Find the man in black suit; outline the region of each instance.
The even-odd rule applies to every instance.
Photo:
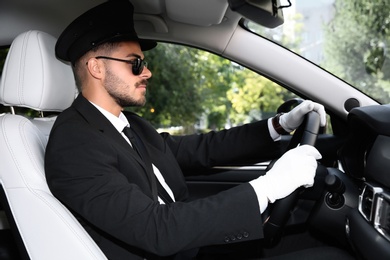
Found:
[[[59,199],[72,211],[109,259],[140,259],[174,255],[179,252],[196,255],[196,248],[208,245],[223,244],[258,239],[263,237],[261,214],[269,203],[287,196],[299,186],[312,186],[318,160],[321,156],[315,148],[305,145],[289,151],[281,157],[265,176],[210,197],[193,201],[187,201],[188,192],[182,171],[184,169],[204,169],[233,162],[266,160],[280,156],[279,142],[275,142],[283,131],[291,131],[300,125],[306,113],[313,110],[320,114],[322,126],[325,124],[325,112],[321,105],[306,101],[289,113],[273,118],[215,133],[185,136],[172,136],[166,133],[158,134],[149,123],[135,114],[124,111],[124,106],[144,106],[148,80],[152,75],[146,65],[143,52],[156,46],[154,41],[139,39],[134,30],[132,17],[133,7],[128,1],[113,1],[98,6],[83,14],[67,27],[58,40],[55,53],[59,58],[72,63],[80,93],[72,106],[59,115],[52,130],[46,150],[45,165],[47,181],[52,192]]]

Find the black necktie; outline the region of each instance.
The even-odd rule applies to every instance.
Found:
[[[146,155],[139,149],[140,145],[137,143],[139,142],[135,136],[134,132],[133,131],[130,127],[125,127],[123,130],[124,133],[128,138],[133,148],[143,160]],[[145,152],[146,154],[146,151]]]
[[[134,150],[136,151],[143,161],[149,167],[151,167],[151,161],[148,154],[146,149],[140,137],[129,127],[125,127],[123,130],[124,134],[128,137],[131,143]],[[158,180],[154,174],[153,169],[151,169],[153,177],[152,175],[151,179],[157,184],[158,196],[167,204],[171,203],[174,201],[172,199],[164,188]]]

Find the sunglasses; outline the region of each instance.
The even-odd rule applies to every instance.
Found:
[[[140,75],[145,67],[147,67],[147,62],[144,60],[140,58],[138,58],[131,60],[125,60],[111,57],[101,56],[97,56],[96,59],[104,59],[116,61],[127,63],[132,65],[132,73],[135,75]]]

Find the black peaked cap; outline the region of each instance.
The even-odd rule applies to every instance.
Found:
[[[83,55],[95,47],[103,43],[109,42],[128,41],[138,41],[142,50],[146,51],[153,48],[158,44],[153,40],[139,39],[134,28],[133,13],[134,9],[132,4],[127,0],[111,0],[95,7],[84,13],[73,21],[62,33],[58,39],[55,48],[56,56],[60,59],[74,63]]]

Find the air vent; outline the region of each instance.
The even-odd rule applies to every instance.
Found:
[[[374,226],[377,231],[383,235],[386,239],[390,240],[390,195],[386,193],[382,193],[377,196],[375,204],[376,204],[375,208],[374,219],[373,217],[374,222]]]
[[[383,189],[379,187],[376,187],[368,183],[366,183],[362,193],[359,197],[359,211],[367,221],[371,222],[372,221],[374,206],[374,201],[376,194],[377,194],[383,191]]]

